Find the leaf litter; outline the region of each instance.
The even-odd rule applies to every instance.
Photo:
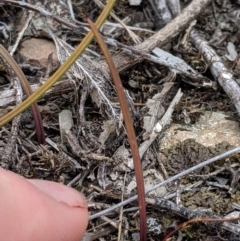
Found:
[[[38,178],[60,182],[73,187],[84,193],[88,200],[91,213],[120,201],[126,172],[124,199],[136,193],[133,175],[129,145],[123,125],[120,107],[108,72],[103,65],[103,60],[97,47],[93,42],[84,54],[68,72],[67,77],[73,84],[71,92],[58,91],[55,96],[44,98],[39,103],[41,107],[47,106],[49,110],[43,114],[47,139],[47,145],[38,147],[33,131],[32,118],[28,111],[23,114],[18,135],[18,151],[9,158],[9,169],[29,178]],[[215,81],[199,51],[188,41],[182,45],[183,32],[164,45],[164,50],[182,60],[211,82],[205,84],[180,73],[173,73],[171,68],[146,60],[130,65],[120,73],[127,94],[139,146],[147,140],[156,122],[163,116],[177,91],[180,87],[184,95],[174,109],[171,122],[181,124],[183,128],[194,125],[206,111],[211,112],[223,111],[233,120],[238,122],[238,117],[233,103]],[[238,179],[239,155],[237,154],[228,159],[219,161],[191,174],[172,184],[165,187],[163,196],[171,196],[172,201],[189,209],[201,212],[209,212],[222,216],[240,208],[240,197]],[[199,144],[197,139],[187,139],[167,149],[161,149],[161,135],[146,152],[142,159],[146,184],[152,185],[156,182],[161,182],[164,173],[160,168],[162,164],[167,174],[171,176],[220,153],[233,148],[226,140],[210,147]],[[236,2],[214,1],[197,18],[196,28],[202,32],[209,43],[221,58],[227,68],[232,71],[235,79],[239,80],[238,46],[239,42],[239,32],[236,18],[239,6]],[[154,11],[150,3],[146,1],[137,7],[131,6],[126,0],[118,2],[114,10],[117,17],[122,19],[129,17],[128,26],[139,28],[133,32],[143,41],[153,34],[143,29],[154,31],[159,28]],[[180,216],[155,205],[148,204],[148,237],[154,240],[162,239],[167,232],[183,221]],[[238,238],[237,234],[219,229],[217,225],[209,226],[195,222],[174,236],[174,240],[217,240]],[[71,53],[77,43],[81,41],[84,32],[74,31],[56,22],[53,26],[46,24],[53,32],[51,38],[55,43],[61,65]],[[137,206],[133,203],[124,209],[123,240],[134,240],[139,231],[132,231],[138,227],[136,212],[130,209]],[[85,22],[86,13],[90,13],[95,19],[102,10],[90,1],[73,2],[72,3],[76,19],[80,22]],[[129,35],[129,30],[115,26],[113,31],[105,31],[106,38],[112,38],[126,45],[135,46],[134,40]],[[66,141],[62,142],[58,117],[60,112],[65,110],[71,111],[74,125],[66,135]],[[3,37],[1,44],[10,47],[16,37],[16,29],[12,24],[12,20],[0,15],[7,28],[0,33]],[[38,22],[29,27],[23,39],[35,36],[31,33],[37,25],[37,37],[44,38],[49,35],[44,18],[40,14],[34,16]],[[40,6],[52,13],[63,17],[67,21],[72,18],[67,10],[55,2],[55,12],[47,5]],[[31,70],[28,66],[24,72],[32,85],[31,76],[38,80],[45,75],[45,69]],[[0,153],[2,153],[8,139],[10,128],[1,128]],[[6,11],[17,19],[22,20],[22,10],[4,5]],[[101,230],[95,227],[104,223],[100,218],[89,223],[89,229],[94,228],[96,233]],[[9,85],[5,73],[1,82],[0,97]],[[17,59],[20,65],[29,64],[34,66],[34,62],[23,60],[18,52]],[[118,235],[116,230],[103,239],[112,240]],[[111,53],[117,55],[121,48],[109,46]],[[109,218],[117,218],[118,214],[110,213]],[[186,8],[185,3],[181,0],[181,9]],[[158,198],[157,193],[152,193],[151,198]],[[0,111],[10,107],[7,103]],[[116,23],[111,16],[108,21]],[[8,40],[10,30],[12,42]],[[82,29],[86,29],[87,25],[81,25]],[[105,224],[106,229],[110,224]],[[33,0],[31,4],[37,4]]]

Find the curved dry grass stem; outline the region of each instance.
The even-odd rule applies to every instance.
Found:
[[[145,200],[143,174],[141,162],[135,133],[132,122],[131,116],[129,110],[127,101],[121,81],[118,73],[107,47],[97,29],[93,23],[89,18],[88,21],[89,24],[105,57],[109,67],[113,80],[121,107],[124,119],[126,129],[132,154],[133,159],[136,178],[138,197],[138,201],[140,216],[140,240],[146,240],[146,207]]]
[[[94,37],[92,31],[90,31],[68,59],[47,81],[46,83],[45,83],[21,104],[7,114],[1,118],[0,119],[0,127],[4,125],[10,121],[16,116],[21,113],[28,108],[35,102],[51,88],[65,73],[78,58],[83,52],[85,49],[90,43]],[[97,20],[96,23],[97,28],[101,28],[100,27],[108,16],[116,1],[117,0],[110,0],[112,1],[108,1],[108,3]]]

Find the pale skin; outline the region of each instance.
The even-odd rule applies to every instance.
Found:
[[[0,203],[0,227],[1,239],[7,241],[54,241],[79,241],[83,236],[87,226],[89,214],[87,208],[87,203],[84,197],[77,191],[60,184],[48,181],[38,180],[28,180],[18,175],[0,168],[0,188],[1,192]]]

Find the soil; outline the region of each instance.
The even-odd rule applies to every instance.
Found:
[[[0,146],[1,166],[27,178],[43,179],[63,183],[80,191],[85,195],[89,203],[89,212],[93,214],[121,201],[136,194],[136,183],[131,162],[131,151],[123,123],[120,105],[108,72],[100,67],[104,59],[95,39],[78,62],[84,68],[74,65],[52,90],[38,101],[44,128],[46,142],[42,145],[38,144],[33,116],[30,110],[25,110],[17,124],[17,133],[12,132],[10,123],[0,128]],[[154,124],[161,119],[179,89],[183,92],[181,100],[174,108],[170,124],[166,126],[157,139],[148,149],[142,159],[145,182],[150,186],[217,155],[240,145],[239,134],[239,118],[234,105],[212,74],[208,65],[189,38],[184,42],[185,32],[184,30],[161,48],[183,60],[196,71],[215,85],[205,86],[165,66],[144,59],[119,72],[127,96],[139,147],[149,137],[150,132],[146,130],[146,122],[150,115],[150,103],[162,91],[168,82],[173,85],[161,101]],[[72,1],[76,22],[72,20],[67,6],[51,0],[45,4],[39,3],[41,7],[69,22],[79,24],[79,30],[73,29],[50,18],[46,18],[39,13],[34,13],[28,26],[21,38],[13,56],[23,71],[34,90],[44,83],[66,59],[87,33],[86,15],[95,21],[102,10],[92,1]],[[240,210],[240,195],[238,177],[240,162],[239,154],[235,154],[181,178],[177,182],[169,184],[159,192],[150,195],[152,200],[173,194],[169,200],[192,211],[224,217],[231,212]],[[197,18],[196,28],[216,52],[233,76],[236,81],[240,81],[239,60],[238,56],[240,39],[239,21],[238,16],[240,9],[239,1],[225,1],[215,0],[203,10]],[[140,29],[132,31],[143,41],[162,28],[149,1],[144,1],[138,6],[130,6],[127,0],[117,1],[114,13],[129,26],[134,26]],[[0,10],[0,42],[9,52],[16,43],[18,35],[23,28],[30,13],[28,9],[4,4]],[[187,220],[178,214],[162,208],[155,204],[147,203],[147,235],[149,240],[162,240],[166,234]],[[174,235],[172,240],[239,240],[240,235],[226,230],[217,223],[196,222],[186,226]],[[14,92],[5,92],[14,89],[12,77],[6,66],[0,67],[0,118],[12,109],[16,105]],[[122,240],[139,240],[139,219],[137,211],[130,210],[138,205],[136,201],[124,207],[122,230]],[[101,29],[101,33],[108,38],[112,38],[128,46],[136,45],[126,29],[106,26]],[[108,230],[110,224],[99,218],[90,221],[85,240],[94,233],[100,239],[102,229]],[[113,228],[102,240],[116,240],[119,231]],[[106,215],[118,225],[119,213],[116,211]],[[113,56],[124,50],[119,47],[107,45]],[[191,1],[181,0],[180,3],[183,10]],[[117,23],[111,15],[107,20]],[[31,4],[36,6],[37,1],[32,0]]]

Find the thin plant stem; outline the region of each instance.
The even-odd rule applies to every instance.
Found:
[[[140,241],[146,240],[146,207],[144,189],[144,184],[142,167],[135,132],[133,126],[132,119],[129,110],[128,104],[120,78],[111,56],[103,39],[95,26],[91,20],[87,18],[87,20],[104,55],[108,64],[113,80],[116,90],[121,107],[124,119],[124,121],[127,133],[132,154],[133,159],[136,178],[138,197],[138,201],[140,217]]]
[[[50,89],[65,73],[74,63],[83,52],[85,49],[90,43],[94,37],[92,31],[90,31],[68,59],[41,87],[32,94],[23,102],[7,114],[0,118],[0,127],[6,124],[11,121],[14,117],[21,113],[28,108]],[[109,1],[99,17],[96,22],[96,26],[98,29],[102,25],[109,14],[114,5],[116,1],[117,0],[112,0],[110,1]]]

